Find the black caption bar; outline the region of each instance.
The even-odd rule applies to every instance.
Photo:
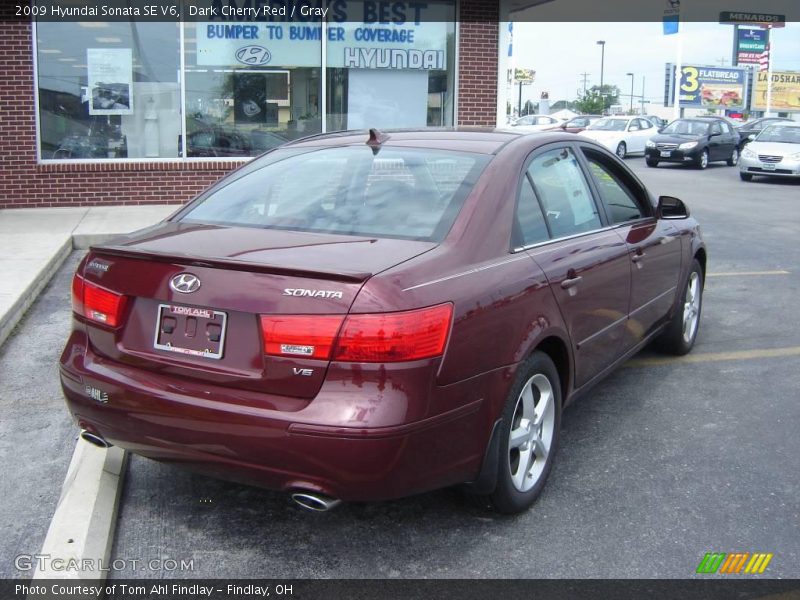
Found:
[[[41,0],[3,0],[0,10],[0,20],[87,21],[201,21],[232,22],[251,21],[282,22],[319,22],[324,19],[331,23],[352,21],[390,25],[400,25],[411,22],[451,20],[456,0]],[[731,11],[731,0],[698,0],[682,3],[677,0],[509,0],[474,0],[461,3],[466,6],[459,16],[460,21],[574,22],[660,22],[666,18],[676,17],[685,22],[719,22],[723,15],[742,15]],[[770,18],[771,22],[783,24],[800,21],[800,3],[796,0],[760,0],[757,8]]]
[[[646,598],[650,600],[674,599],[689,600],[748,600],[779,594],[787,599],[800,597],[800,580],[750,580],[717,578],[686,580],[111,580],[102,582],[83,580],[0,580],[0,596],[3,600],[16,599],[58,598],[65,600],[101,599],[112,600],[260,600],[264,599],[321,600],[365,600],[369,599],[436,600],[454,599],[463,600],[494,600],[499,596],[540,600],[576,600],[600,598],[604,600],[628,600]]]

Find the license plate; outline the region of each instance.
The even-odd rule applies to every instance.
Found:
[[[670,157],[672,154],[672,152],[670,151],[661,151],[660,154],[661,157]]]
[[[762,169],[765,170],[775,170],[776,167],[775,164],[767,163],[762,163]]]
[[[222,358],[225,339],[227,316],[224,312],[205,308],[167,304],[160,304],[158,308],[154,345],[155,349],[191,356],[214,359],[218,360]]]

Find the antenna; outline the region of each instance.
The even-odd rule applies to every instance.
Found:
[[[389,135],[382,132],[375,128],[371,128],[369,131],[369,140],[365,143],[372,148],[374,155],[377,155],[381,147],[381,145],[390,139]]]

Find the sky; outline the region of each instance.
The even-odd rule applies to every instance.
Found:
[[[634,72],[634,95],[642,95],[642,78],[645,78],[645,98],[655,105],[663,105],[665,70],[665,62],[675,62],[677,50],[676,35],[663,36],[661,23],[652,21],[641,23],[614,23],[592,22],[552,23],[518,22],[514,23],[514,60],[516,66],[536,70],[535,84],[523,88],[523,104],[527,98],[537,102],[542,91],[549,91],[551,103],[563,99],[575,100],[578,90],[583,88],[583,73],[588,73],[587,86],[600,85],[601,49],[596,40],[605,40],[604,83],[618,86],[623,94],[630,94],[631,78],[625,73]],[[731,66],[734,26],[715,23],[681,22],[680,27],[683,40],[683,64]],[[800,23],[790,23],[784,28],[774,29],[772,33],[774,52],[773,69],[800,71]],[[627,105],[630,98],[621,96],[620,103]],[[517,101],[517,87],[510,96]]]

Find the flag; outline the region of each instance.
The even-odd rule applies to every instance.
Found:
[[[764,51],[759,57],[759,71],[763,72],[769,70],[770,56],[770,44],[767,44]]]

